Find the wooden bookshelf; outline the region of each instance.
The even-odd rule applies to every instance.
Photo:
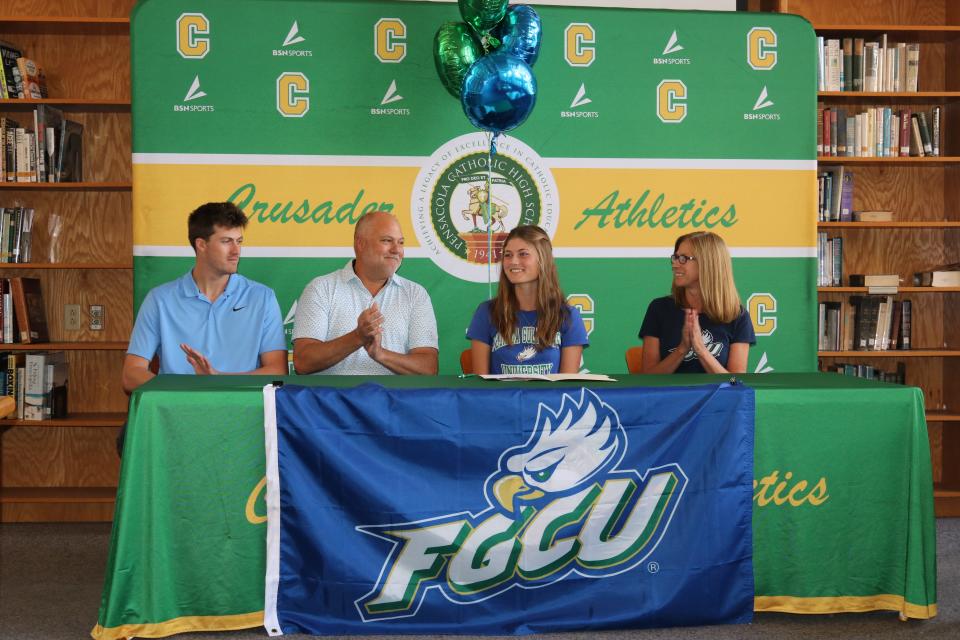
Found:
[[[0,38],[17,46],[45,70],[49,99],[0,99],[0,114],[23,121],[39,105],[55,106],[83,126],[84,181],[76,183],[0,183],[0,206],[23,206],[35,208],[32,255],[35,262],[28,264],[0,264],[0,277],[35,277],[41,279],[51,343],[0,345],[0,351],[66,351],[69,368],[68,418],[48,421],[0,420],[0,521],[80,521],[111,520],[119,472],[115,438],[126,416],[127,400],[119,382],[122,363],[133,321],[131,115],[129,14],[136,0],[4,0],[0,9]],[[84,316],[93,304],[104,305],[104,330],[65,330],[64,304],[79,304]],[[60,218],[60,234],[52,233],[56,216]]]
[[[847,3],[830,0],[748,0],[748,9],[799,14],[811,22],[818,35],[830,38],[861,37],[871,41],[886,33],[890,42],[920,42],[919,92],[820,92],[816,98],[825,105],[851,109],[872,106],[926,110],[938,105],[942,110],[942,157],[895,157],[889,158],[821,157],[817,160],[824,165],[845,165],[855,175],[854,210],[893,210],[896,221],[873,223],[819,223],[817,227],[843,239],[844,274],[897,273],[909,283],[912,274],[943,264],[960,261],[960,65],[960,4],[954,0],[863,0]],[[913,302],[913,345],[932,348],[881,352],[847,351],[819,353],[826,365],[842,361],[859,364],[875,363],[882,368],[905,362],[907,383],[923,389],[927,411],[935,485],[936,508],[939,515],[960,515],[960,297],[958,288],[900,287],[896,296]],[[865,287],[818,287],[820,301],[840,301],[868,291]]]

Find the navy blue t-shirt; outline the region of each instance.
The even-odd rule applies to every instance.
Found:
[[[661,361],[666,358],[680,344],[684,322],[684,309],[677,306],[672,296],[654,299],[649,305],[639,332],[639,338],[654,337],[659,339]],[[699,314],[699,321],[702,331],[703,341],[710,353],[726,368],[731,343],[742,343],[755,344],[756,340],[751,319],[747,310],[742,308],[739,316],[729,323],[715,323],[703,313]],[[676,371],[678,373],[701,373],[706,372],[692,348],[684,357]]]

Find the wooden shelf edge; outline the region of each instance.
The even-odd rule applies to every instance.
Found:
[[[115,502],[117,488],[111,487],[2,487],[0,491],[0,503],[58,503],[101,504]]]
[[[48,427],[53,428],[76,427],[89,428],[112,427],[121,427],[125,422],[127,414],[120,412],[78,412],[70,414],[67,418],[46,420],[42,421],[8,419],[0,420],[0,427]]]
[[[128,342],[124,341],[93,341],[89,342],[64,342],[42,343],[32,343],[28,344],[20,343],[0,343],[0,352],[5,351],[45,351],[68,350],[101,350],[105,351],[122,350],[126,350],[128,346]]]
[[[960,292],[960,287],[925,287],[904,286],[898,287],[897,294],[877,294],[880,295],[896,295],[906,293],[955,293]],[[839,286],[832,286],[830,287],[817,287],[817,293],[869,293],[869,287]]]
[[[948,411],[944,411],[928,410],[925,415],[927,422],[960,422],[960,413]]]
[[[938,517],[960,517],[960,491],[954,490],[939,489],[935,487],[934,492],[935,515]]]
[[[122,263],[8,263],[0,262],[0,270],[7,269],[14,269],[18,270],[23,269],[30,270],[34,269],[49,270],[129,270],[133,268],[132,263],[128,264]]]
[[[872,92],[864,91],[818,91],[817,94],[819,98],[861,98],[870,99],[885,98],[908,99],[923,99],[928,98],[932,99],[943,98],[960,98],[960,91],[911,91],[907,92],[881,91]]]
[[[47,105],[54,106],[66,111],[89,112],[112,112],[129,113],[131,109],[131,101],[127,99],[95,99],[71,98],[23,99],[0,99],[0,111],[29,111],[35,109],[39,105]]]
[[[813,28],[817,31],[876,31],[907,32],[911,31],[924,32],[960,33],[960,26],[952,25],[916,25],[894,24],[812,24]]]
[[[960,156],[915,156],[905,157],[901,156],[891,157],[834,156],[817,156],[817,162],[824,164],[842,164],[846,163],[857,164],[953,164],[960,163]]]
[[[830,357],[875,358],[873,357],[886,358],[944,357],[960,357],[960,350],[911,349],[907,350],[867,351],[817,351],[818,357]]]
[[[29,182],[0,182],[0,190],[52,190],[75,191],[128,191],[132,190],[132,182],[63,182],[59,183]]]

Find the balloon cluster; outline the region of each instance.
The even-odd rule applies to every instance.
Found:
[[[465,114],[473,125],[496,135],[519,126],[531,113],[536,100],[537,86],[532,67],[538,56],[541,37],[540,17],[531,7],[524,5],[508,6],[508,0],[457,0],[464,22],[446,22],[438,29],[434,41],[434,59],[441,82],[451,95],[460,100]]]

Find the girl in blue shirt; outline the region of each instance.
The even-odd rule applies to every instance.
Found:
[[[730,253],[721,237],[711,232],[696,232],[678,237],[671,260],[673,276],[671,296],[655,299],[650,303],[639,332],[642,342],[642,373],[742,373],[746,371],[749,347],[756,342],[751,318],[740,302],[734,281]]]
[[[467,332],[470,340],[474,374],[523,374],[577,373],[580,367],[583,348],[589,345],[586,331],[578,310],[568,304],[560,287],[549,235],[535,224],[515,227],[509,234],[504,243],[497,297],[479,304]]]

